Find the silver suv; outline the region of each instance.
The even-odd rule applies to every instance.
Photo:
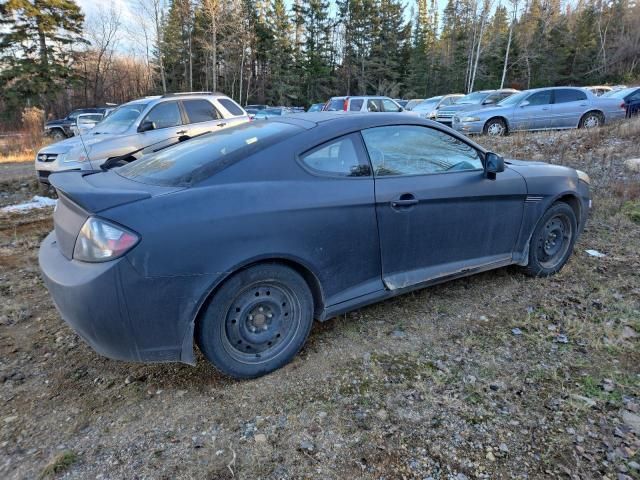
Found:
[[[234,101],[225,95],[210,93],[177,93],[143,98],[121,105],[92,129],[80,136],[76,136],[44,147],[36,154],[35,167],[39,181],[47,184],[50,173],[71,170],[91,170],[100,168],[107,160],[125,162],[137,159],[135,153],[153,151],[194,136],[250,121],[247,113]]]
[[[330,111],[334,112],[347,111],[354,112],[401,112],[405,110],[396,102],[389,97],[379,96],[345,96],[343,97],[332,97],[324,106],[323,111]]]

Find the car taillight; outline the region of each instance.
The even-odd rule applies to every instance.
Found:
[[[343,111],[347,111],[348,109],[348,99],[345,99],[343,103]]]
[[[88,262],[103,262],[113,260],[123,255],[137,244],[139,240],[139,236],[132,232],[112,223],[102,219],[94,217],[91,217],[86,220],[79,233],[75,243],[73,255],[73,259]]]
[[[622,103],[621,103],[620,107],[621,109],[625,109],[626,111],[626,103],[624,102]]]

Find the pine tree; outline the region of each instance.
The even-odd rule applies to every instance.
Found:
[[[52,101],[58,94],[78,81],[79,77],[73,67],[74,56],[70,47],[74,44],[85,41],[81,38],[84,18],[79,6],[72,0],[9,0],[0,6],[0,83],[3,87],[0,93],[8,107],[6,114],[13,114],[25,104],[38,105],[44,109],[46,118]]]

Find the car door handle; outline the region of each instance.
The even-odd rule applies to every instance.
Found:
[[[183,130],[175,132],[179,135],[183,135],[187,133],[187,130]]]
[[[222,122],[224,123],[219,123],[215,126],[219,127],[223,127],[227,125],[227,123],[226,123]]]
[[[395,209],[399,209],[406,208],[417,205],[419,203],[417,198],[412,194],[406,193],[403,194],[397,199],[391,201],[391,207]]]
[[[542,110],[544,111],[549,110],[549,107],[543,107]]]

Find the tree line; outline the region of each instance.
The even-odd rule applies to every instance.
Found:
[[[441,13],[435,0],[332,0],[294,0],[290,6],[283,0],[134,0],[131,5],[136,24],[127,23],[116,9],[102,9],[88,21],[74,0],[3,0],[0,4],[0,107],[5,121],[16,117],[23,107],[35,105],[58,115],[73,107],[117,103],[143,95],[179,91],[221,91],[242,103],[305,106],[338,95],[382,94],[393,97],[422,98],[445,93],[462,93],[485,88],[513,87],[521,89],[540,86],[632,83],[640,77],[640,6],[633,0],[578,0],[577,4],[562,6],[559,0],[448,0]]]

